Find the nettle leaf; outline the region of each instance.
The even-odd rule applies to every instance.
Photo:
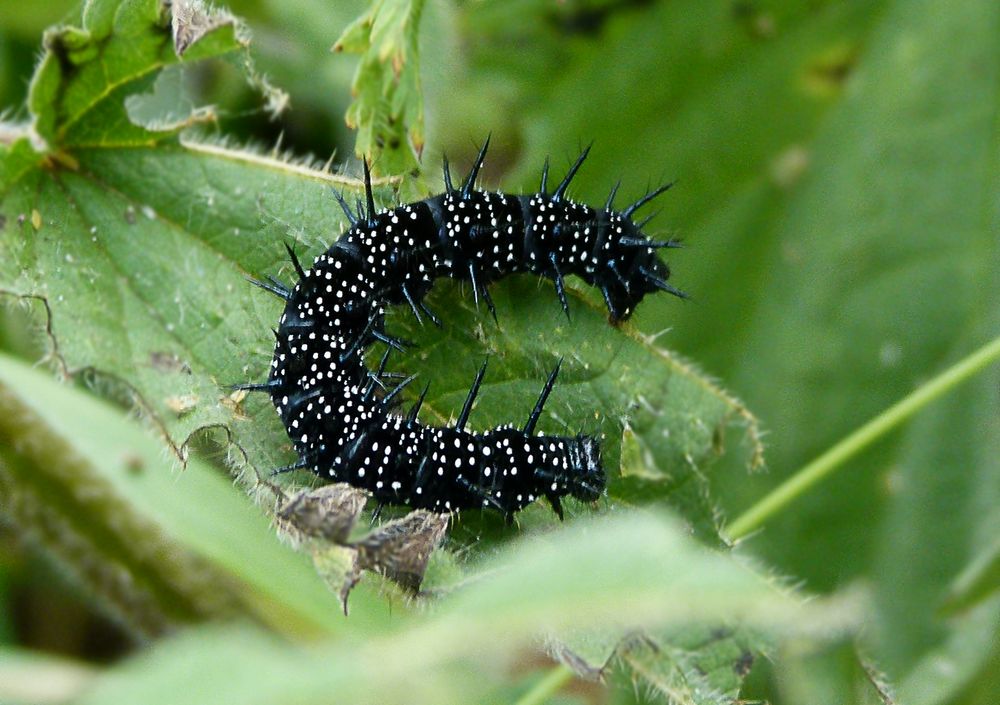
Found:
[[[357,54],[361,56],[352,86],[354,99],[346,114],[347,126],[357,131],[356,152],[369,158],[376,173],[387,174],[406,173],[416,168],[424,145],[423,99],[421,90],[418,33],[424,0],[376,0],[367,11],[346,29],[333,47],[333,51]]]
[[[310,476],[263,482],[269,469],[287,464],[294,456],[268,399],[229,391],[228,384],[264,379],[273,345],[270,329],[280,317],[281,302],[249,286],[245,275],[295,278],[283,244],[292,244],[304,261],[324,251],[345,228],[344,217],[329,193],[330,186],[357,194],[358,182],[299,163],[182,137],[181,130],[212,115],[193,106],[181,111],[178,75],[188,57],[214,55],[245,57],[246,39],[230,16],[198,14],[190,4],[174,3],[169,12],[156,2],[91,3],[84,10],[84,28],[53,31],[32,87],[33,127],[0,148],[0,240],[7,255],[0,262],[0,291],[39,303],[52,353],[64,375],[86,374],[142,409],[181,458],[194,433],[221,427],[234,450],[231,459],[262,502],[273,503]],[[596,511],[616,511],[634,504],[669,503],[702,540],[719,543],[717,519],[704,470],[718,454],[731,425],[743,429],[744,451],[752,465],[761,459],[756,421],[746,408],[699,372],[626,325],[614,330],[591,292],[571,290],[572,322],[565,321],[551,284],[517,276],[494,287],[500,325],[476,311],[470,294],[454,283],[439,283],[427,301],[444,319],[443,329],[419,328],[404,310],[392,312],[389,331],[417,341],[417,346],[393,364],[433,382],[424,413],[443,422],[456,413],[477,367],[488,353],[493,361],[472,425],[481,429],[525,417],[550,368],[560,356],[566,363],[541,426],[544,431],[602,433],[611,480],[607,500]],[[489,556],[496,536],[505,540],[558,521],[540,504],[519,515],[521,533],[504,526],[497,516],[468,513],[454,520],[452,536],[468,556]],[[427,586],[443,594],[491,569],[488,562],[466,567],[453,553],[441,552],[433,558]],[[324,567],[329,547],[311,541],[307,547]],[[570,515],[590,515],[593,509],[570,506]],[[622,634],[612,630],[603,637],[613,647]]]
[[[713,638],[711,625],[739,620],[778,640],[843,634],[856,628],[860,618],[856,605],[833,599],[801,602],[740,565],[732,556],[708,550],[691,539],[680,524],[640,512],[573,526],[542,538],[526,536],[490,560],[493,575],[441,600],[433,612],[409,615],[390,632],[361,643],[315,644],[309,649],[273,639],[257,630],[204,628],[151,650],[145,658],[113,668],[81,702],[106,703],[320,702],[334,693],[345,702],[414,703],[498,702],[504,680],[537,642],[539,630],[562,630],[585,623],[610,631],[638,625],[658,630],[688,630],[690,643]],[[732,687],[715,686],[715,672],[731,669],[739,654],[726,654],[715,664],[701,661],[702,675],[708,682],[702,698],[674,702],[732,703]],[[167,694],[161,685],[177,673],[190,673],[196,686]]]
[[[742,425],[751,463],[759,458],[756,421],[742,405],[690,364],[657,347],[654,341],[626,325],[616,331],[609,328],[603,303],[574,290],[570,299],[571,320],[567,322],[552,285],[521,276],[504,282],[492,295],[500,323],[477,310],[470,292],[453,282],[439,283],[428,300],[430,308],[448,316],[444,330],[419,326],[407,310],[398,309],[387,325],[418,345],[400,358],[404,370],[422,374],[414,386],[429,382],[425,416],[442,424],[458,415],[473,377],[486,357],[489,365],[470,423],[480,428],[526,419],[549,371],[563,358],[562,370],[538,430],[566,436],[582,432],[603,436],[605,465],[611,469],[607,501],[616,507],[665,501],[682,513],[703,540],[718,541],[717,518],[703,470],[720,449],[727,423]],[[522,527],[553,522],[550,508],[538,502],[517,515]],[[488,525],[503,533],[502,519],[491,514],[481,519],[461,519],[456,529],[479,533]]]

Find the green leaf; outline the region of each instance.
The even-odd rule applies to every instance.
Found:
[[[623,625],[695,624],[730,618],[779,630],[787,628],[822,631],[828,627],[807,619],[797,623],[795,599],[726,554],[703,548],[690,538],[682,527],[643,512],[628,516],[581,521],[564,531],[523,541],[488,559],[492,579],[482,580],[451,597],[439,607],[437,619],[406,639],[426,640],[456,653],[475,654],[478,649],[490,654],[495,648],[491,636],[502,630],[511,640],[530,639],[540,631],[556,633],[572,628],[619,628]],[[396,648],[406,650],[405,641]],[[835,614],[821,610],[828,618]]]
[[[943,703],[990,702],[981,695],[989,691],[996,680],[997,647],[996,636],[999,626],[997,599],[974,608],[951,622],[950,627],[932,647],[922,650],[915,664],[899,682],[900,702],[927,705]],[[968,693],[982,691],[978,700],[968,697]]]
[[[492,293],[500,324],[484,321],[472,301],[453,283],[438,284],[427,302],[447,318],[445,330],[419,326],[408,311],[399,309],[386,325],[418,344],[401,358],[405,371],[425,373],[432,385],[425,404],[427,418],[441,424],[458,413],[484,356],[489,356],[488,370],[471,419],[474,427],[488,427],[527,417],[544,379],[560,358],[564,359],[558,382],[548,401],[539,430],[554,434],[597,433],[605,439],[604,460],[610,471],[608,496],[613,506],[665,502],[681,513],[704,540],[718,541],[717,515],[703,470],[718,453],[727,424],[743,426],[746,449],[753,460],[760,451],[755,418],[738,402],[689,363],[658,347],[653,339],[639,334],[627,324],[620,327],[617,335],[609,331],[603,303],[577,289],[570,291],[571,321],[567,322],[550,283],[541,286],[527,277],[506,281]],[[522,525],[552,521],[549,508],[538,503],[519,515]],[[482,524],[472,518],[462,523],[479,532]]]
[[[333,51],[357,54],[361,56],[352,86],[353,101],[346,114],[346,121],[349,127],[358,131],[355,150],[358,156],[365,156],[371,161],[373,170],[382,174],[403,174],[414,170],[424,145],[424,121],[420,71],[418,35],[425,0],[376,0],[366,12],[347,27],[334,46]]]
[[[181,470],[164,460],[161,445],[117,410],[85,394],[62,385],[24,364],[0,355],[0,488],[5,513],[99,598],[110,612],[138,634],[155,635],[180,624],[243,613],[254,615],[278,631],[295,634],[341,632],[348,629],[335,598],[304,559],[279,542],[267,520],[217,472],[194,459]],[[353,600],[363,614],[377,615],[370,597],[362,591]]]
[[[428,627],[445,631],[437,641],[462,644],[474,654],[476,637],[471,632],[515,637],[522,629],[526,636],[539,627],[547,629],[549,648],[554,656],[582,676],[594,678],[609,674],[619,665],[646,687],[675,703],[731,703],[754,659],[772,642],[798,630],[807,639],[828,639],[850,624],[856,604],[849,598],[820,610],[824,616],[793,617],[801,605],[790,603],[765,616],[755,613],[771,600],[796,599],[727,555],[709,552],[693,543],[686,532],[643,514],[631,517],[585,521],[533,546],[508,547],[509,574],[501,557],[489,557],[490,577],[443,603],[442,611],[457,610],[454,621],[476,615],[471,624]],[[487,651],[491,659],[500,655]]]
[[[989,657],[985,659],[977,659],[982,665],[979,677],[972,681],[950,702],[965,705],[989,705],[995,700],[996,694],[1000,688],[1000,647],[994,643]]]
[[[840,642],[820,644],[789,643],[775,660],[780,666],[776,671],[783,702],[808,703],[816,705],[897,705],[911,701],[897,697],[893,688],[886,682],[885,677],[858,655],[856,643],[846,640]]]
[[[743,680],[761,654],[769,651],[774,644],[757,631],[738,626],[716,624],[670,630],[653,638],[627,640],[615,651],[613,659],[604,670],[614,674],[615,680],[640,684],[651,694],[650,699],[681,705],[693,704],[720,705],[738,700]]]
[[[160,0],[139,0],[123,4],[106,0],[92,0],[84,10],[85,29],[63,26],[48,30],[44,38],[45,54],[31,84],[29,106],[34,118],[33,130],[47,145],[47,151],[56,152],[93,144],[130,144],[156,141],[157,137],[130,122],[124,114],[122,101],[125,94],[135,91],[137,83],[151,72],[176,61],[181,47],[175,47],[167,27],[170,17],[162,14]],[[231,40],[216,48],[216,54],[236,50],[239,46]],[[95,29],[92,34],[87,28],[88,23]]]
[[[899,4],[887,18],[868,72],[853,104],[864,109],[840,121],[838,135],[844,142],[864,134],[878,149],[853,151],[828,176],[845,185],[843,200],[825,192],[823,199],[871,216],[842,224],[864,234],[872,259],[883,269],[844,306],[854,314],[860,336],[848,358],[873,354],[889,340],[906,358],[903,380],[931,369],[926,360],[954,360],[1000,330],[1000,310],[986,301],[996,300],[1000,287],[995,261],[998,249],[995,192],[1000,179],[996,159],[996,110],[1000,100],[1000,47],[995,30],[1000,23],[1000,8],[990,2],[965,2],[943,10],[930,3]],[[995,367],[918,418],[890,457],[897,468],[890,477],[891,501],[875,560],[879,563],[876,596],[880,608],[881,644],[878,654],[886,670],[898,677],[906,673],[927,650],[966,630],[971,641],[979,639],[979,627],[966,619],[948,625],[936,613],[952,582],[972,558],[994,542],[1000,490],[1000,456],[994,451],[1000,441],[1000,429],[988,420],[996,414],[995,392],[1000,373]],[[878,166],[883,177],[863,189],[852,179]],[[880,204],[900,203],[892,221],[886,220]],[[973,82],[954,82],[956,72],[975,77]],[[995,624],[1000,615],[995,604],[993,616],[979,618]],[[960,47],[961,51],[939,53],[942,45]],[[948,296],[930,293],[947,285]],[[914,130],[896,130],[903,123],[914,124]],[[908,235],[890,239],[890,230]],[[948,251],[945,257],[930,256],[936,251]]]
[[[167,702],[163,685],[185,672],[194,673],[196,686],[170,694],[173,703],[226,702],[313,702],[334,693],[346,702],[433,703],[494,701],[499,678],[543,632],[595,627],[625,631],[639,624],[653,628],[709,625],[739,620],[781,639],[791,637],[810,639],[853,629],[859,616],[849,602],[815,601],[808,603],[777,589],[724,554],[711,552],[692,541],[676,523],[642,515],[581,522],[563,532],[523,539],[490,561],[493,575],[440,602],[433,614],[411,618],[390,634],[360,644],[320,645],[306,651],[247,632],[192,632],[185,638],[155,650],[147,657],[111,672],[86,698],[83,703]],[[731,702],[720,697],[700,702]]]
[[[254,72],[248,54],[246,32],[235,17],[219,10],[208,10],[197,0],[185,0],[169,6],[158,0],[89,0],[83,9],[83,28],[63,25],[47,30],[43,42],[45,50],[31,83],[28,106],[32,116],[31,135],[40,148],[39,167],[61,163],[71,170],[77,166],[71,154],[75,149],[148,146],[172,138],[187,124],[212,118],[210,113],[192,115],[190,120],[169,130],[150,130],[131,121],[125,111],[124,98],[148,88],[152,77],[163,68],[183,60],[190,61],[238,52],[243,54],[249,81],[259,88],[272,106],[281,105],[285,99]],[[0,193],[7,190],[15,181],[8,179],[0,182]]]

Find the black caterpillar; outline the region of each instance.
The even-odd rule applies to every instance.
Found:
[[[470,281],[478,304],[481,297],[496,319],[496,311],[487,289],[490,283],[511,273],[530,272],[553,279],[562,309],[569,315],[563,278],[572,273],[602,290],[612,323],[627,319],[645,295],[661,289],[683,298],[684,294],[667,283],[669,268],[657,255],[657,249],[676,246],[675,241],[650,241],[632,215],[671,185],[654,190],[620,212],[612,209],[617,185],[601,210],[566,199],[567,187],[590,151],[585,149],[552,194],[547,191],[548,161],[537,194],[515,195],[477,190],[474,186],[489,144],[487,139],[462,187],[454,188],[446,159],[444,165],[445,193],[378,213],[375,207],[368,164],[364,164],[367,207],[359,201],[354,213],[340,194],[335,194],[352,227],[306,270],[288,247],[299,281],[290,289],[277,280],[251,281],[288,301],[276,333],[275,353],[267,383],[238,385],[239,389],[268,391],[298,454],[299,461],[279,471],[302,469],[370,491],[380,504],[400,504],[442,512],[477,507],[494,507],[508,517],[543,495],[562,519],[561,497],[568,494],[585,501],[596,501],[606,485],[598,440],[586,435],[563,437],[534,435],[534,429],[560,369],[554,368],[523,428],[507,425],[476,433],[464,428],[487,367],[480,369],[454,427],[430,428],[416,419],[427,388],[405,417],[392,413],[410,376],[387,390],[384,380],[402,377],[384,372],[390,351],[404,345],[384,331],[385,306],[406,303],[419,321],[424,315],[441,325],[423,301],[436,278],[444,276]],[[389,346],[376,372],[364,365],[363,350],[376,340]]]

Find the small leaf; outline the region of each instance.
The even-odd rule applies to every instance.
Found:
[[[124,4],[94,0],[84,8],[83,20],[87,30],[65,25],[49,29],[44,38],[45,53],[32,80],[28,100],[34,135],[41,140],[41,154],[59,154],[86,147],[136,146],[153,144],[174,137],[181,129],[153,131],[134,124],[125,113],[123,102],[126,97],[149,87],[149,75],[184,59],[193,60],[240,52],[248,69],[248,79],[267,97],[269,105],[280,105],[284,99],[253,71],[247,50],[246,32],[235,17],[220,11],[207,11],[198,0],[180,0],[170,5],[171,15],[161,15],[167,6],[156,0],[136,0]]]
[[[418,41],[419,26],[425,0],[377,0],[366,13],[350,24],[333,47],[333,51],[342,51],[362,55],[352,85],[354,99],[346,114],[347,126],[358,130],[355,152],[369,159],[374,172],[384,174],[403,174],[415,169],[424,144],[424,124]]]
[[[642,684],[671,705],[726,705],[737,701],[743,680],[768,644],[762,636],[747,628],[715,625],[676,629],[657,638],[635,639],[625,642],[615,655],[615,663],[634,681]]]

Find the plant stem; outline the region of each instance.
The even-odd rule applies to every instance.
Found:
[[[845,438],[801,469],[733,521],[725,531],[730,539],[738,540],[753,532],[786,506],[819,483],[845,462],[907,420],[934,400],[951,390],[1000,358],[1000,336],[977,350],[913,392]]]
[[[569,681],[573,678],[574,674],[570,669],[560,663],[556,666],[531,689],[516,701],[515,705],[540,705],[564,686]]]

